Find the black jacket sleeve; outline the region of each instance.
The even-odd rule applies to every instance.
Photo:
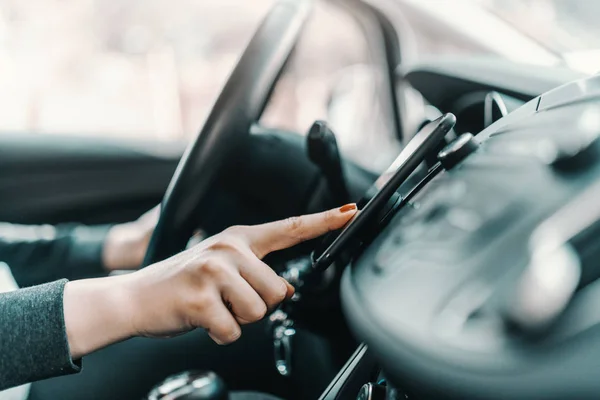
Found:
[[[102,264],[102,248],[109,226],[87,226],[74,224],[56,225],[58,226],[44,225],[35,226],[0,223],[0,261],[8,264],[19,286],[23,287],[35,285],[63,278],[76,279],[100,276],[105,273]]]
[[[55,282],[33,287],[0,294],[0,390],[25,383],[60,375],[78,372],[81,367],[79,363],[72,360],[66,335],[63,308],[63,293],[66,280]]]

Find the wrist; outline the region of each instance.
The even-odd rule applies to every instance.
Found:
[[[128,270],[138,268],[142,263],[147,245],[146,237],[141,235],[132,223],[114,225],[109,231],[104,242],[102,256],[103,265],[107,271],[122,270]]]
[[[66,333],[72,357],[76,359],[113,343],[124,340],[135,335],[132,322],[132,318],[135,314],[134,305],[127,281],[124,276],[90,279],[68,282],[65,287],[63,302]]]

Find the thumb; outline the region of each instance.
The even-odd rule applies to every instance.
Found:
[[[356,204],[352,203],[338,208],[314,214],[299,216],[260,225],[252,226],[248,231],[247,237],[249,238],[251,248],[258,258],[262,258],[271,252],[291,247],[304,241],[318,237],[330,231],[338,229],[342,227],[356,214],[357,210]]]

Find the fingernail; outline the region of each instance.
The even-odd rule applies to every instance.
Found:
[[[208,334],[211,339],[217,344],[223,346],[234,342],[241,337],[241,331],[242,330],[234,332],[226,341],[221,340],[218,338],[214,336],[209,332]]]
[[[351,211],[353,211],[357,209],[357,207],[355,203],[349,203],[351,204],[347,204],[339,208],[339,210],[341,213],[345,213]]]
[[[223,342],[216,337],[209,333],[208,332],[208,336],[217,344],[220,345],[224,345],[224,342]]]
[[[241,336],[242,334],[241,329],[235,332],[228,338],[230,344],[231,343],[237,341]]]

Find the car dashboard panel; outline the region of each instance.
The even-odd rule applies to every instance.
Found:
[[[342,304],[350,327],[375,355],[389,383],[418,398],[544,398],[585,397],[600,391],[596,367],[600,358],[600,288],[600,268],[592,261],[600,257],[598,229],[600,212],[600,135],[600,75],[562,86],[532,100],[478,134],[479,149],[453,168],[441,172],[401,209],[358,258],[346,269],[342,281]]]

